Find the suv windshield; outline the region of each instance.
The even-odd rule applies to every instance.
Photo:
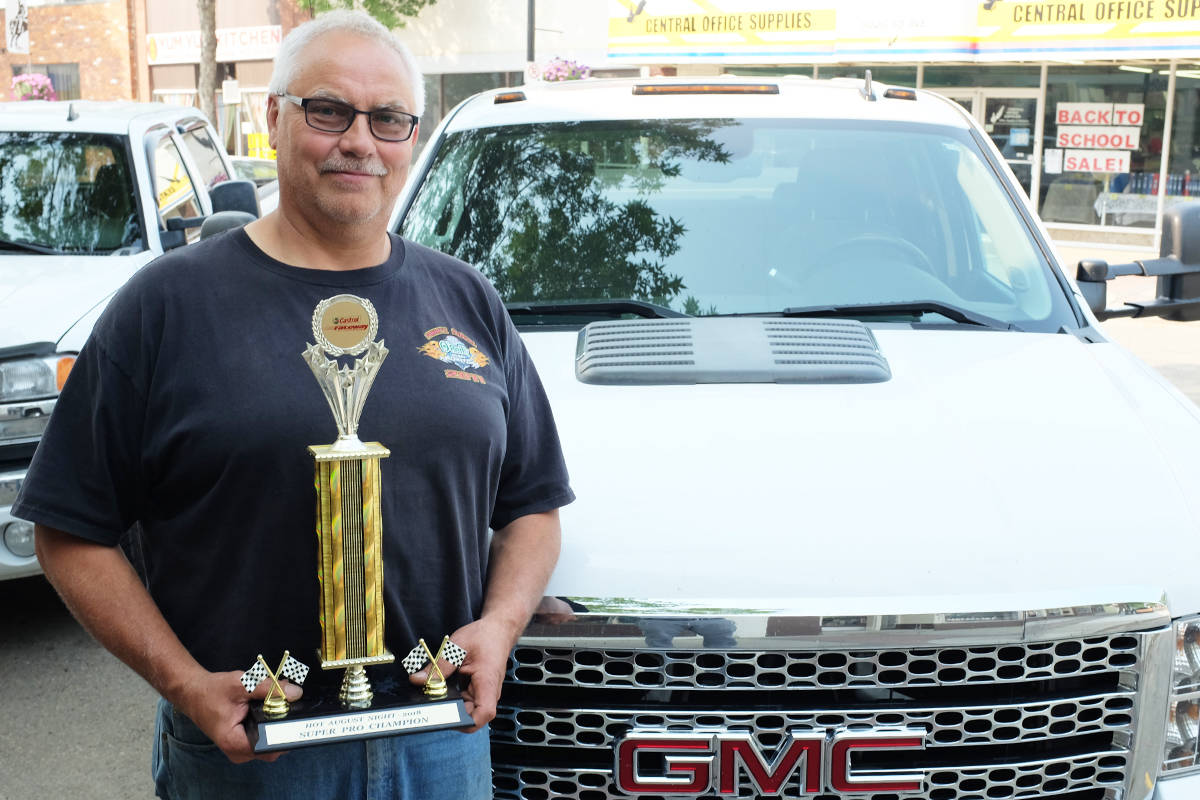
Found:
[[[127,163],[123,139],[119,136],[54,132],[0,132],[0,251],[15,250],[38,252],[105,253],[137,246],[139,250],[142,234],[136,211],[135,189]]]
[[[613,299],[642,300],[688,314],[762,313],[820,306],[854,306],[931,301],[1030,330],[1054,331],[1077,324],[1064,293],[1012,201],[968,131],[928,125],[814,120],[682,119],[531,124],[471,130],[447,135],[401,227],[403,235],[479,266],[509,303],[555,303]],[[924,321],[948,322],[935,312]]]

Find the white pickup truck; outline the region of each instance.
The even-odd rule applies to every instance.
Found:
[[[238,180],[214,130],[197,109],[156,104],[30,101],[0,104],[0,535],[0,580],[38,573],[31,523],[12,518],[9,509],[77,352],[113,293],[137,270],[168,249],[195,239],[205,218],[221,210],[257,214],[260,207],[253,183]],[[274,198],[269,186],[263,192],[262,211],[268,210]]]
[[[564,550],[546,599],[515,651],[492,735],[496,798],[816,797],[820,800],[1147,800],[1200,798],[1197,728],[1200,694],[1200,409],[1105,335],[1097,320],[1115,314],[1200,319],[1200,215],[1185,206],[1165,222],[1163,257],[1124,266],[1085,261],[1069,280],[1021,189],[986,134],[957,105],[936,95],[857,81],[723,79],[592,81],[484,93],[461,104],[432,136],[396,212],[399,233],[477,264],[504,295],[553,404],[578,501],[563,511]],[[1103,282],[1118,273],[1159,276],[1156,301],[1109,312]]]

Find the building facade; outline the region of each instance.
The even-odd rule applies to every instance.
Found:
[[[993,138],[1057,242],[1096,243],[1142,251],[1157,248],[1164,208],[1200,195],[1200,2],[1185,0],[1086,0],[1082,2],[1016,2],[1012,0],[925,0],[920,3],[896,3],[889,0],[831,0],[791,3],[783,14],[775,4],[753,0],[608,0],[606,64],[650,65],[699,74],[800,75],[862,78],[868,68],[875,80],[936,91],[963,105]]]
[[[49,76],[60,99],[120,100],[136,96],[141,89],[136,72],[131,66],[131,53],[136,47],[135,37],[137,0],[109,0],[105,2],[64,2],[60,0],[24,0],[28,15],[28,53],[9,52],[5,39],[0,39],[0,98],[9,99],[10,78],[16,75],[31,72]],[[7,31],[9,21],[6,6],[0,3],[0,19]]]
[[[565,57],[590,66],[594,75],[733,74],[861,78],[869,68],[875,80],[936,91],[963,105],[989,132],[1056,239],[1143,249],[1157,246],[1164,209],[1200,194],[1200,0],[1085,0],[1073,2],[1017,2],[1013,0],[923,0],[919,3],[858,0],[535,0],[532,30],[532,63]],[[51,75],[61,96],[194,103],[199,61],[199,21],[195,5],[183,0],[23,0],[29,7],[30,55],[0,54],[0,67],[14,74],[31,69]],[[437,0],[399,30],[425,73],[427,103],[422,138],[461,100],[482,89],[521,84],[530,75],[530,0]],[[265,132],[265,91],[278,41],[310,14],[297,0],[218,0],[218,125],[231,152],[246,152],[248,134]]]

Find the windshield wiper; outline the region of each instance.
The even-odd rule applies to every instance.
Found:
[[[35,252],[40,254],[53,255],[63,254],[64,251],[42,245],[26,242],[0,239],[0,249]]]
[[[507,311],[514,316],[545,316],[568,315],[597,316],[617,318],[629,314],[651,319],[688,317],[689,315],[676,311],[668,307],[649,302],[630,299],[613,299],[608,300],[551,301],[545,302],[520,302],[506,303]]]
[[[1016,325],[962,308],[958,306],[937,301],[922,300],[905,302],[852,305],[839,305],[792,307],[783,309],[780,315],[788,317],[815,317],[828,316],[851,317],[896,314],[911,314],[919,316],[929,313],[935,313],[948,318],[955,322],[1003,330],[1022,330]]]

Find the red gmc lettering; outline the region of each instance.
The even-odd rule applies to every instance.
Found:
[[[924,735],[901,735],[845,732],[835,735],[831,749],[830,780],[833,792],[895,792],[900,793],[921,791],[923,782],[920,772],[891,775],[883,780],[852,774],[850,757],[853,750],[877,748],[891,750],[924,749]]]
[[[721,737],[719,743],[719,782],[718,791],[722,794],[737,794],[740,772],[739,765],[744,766],[760,793],[771,795],[780,794],[783,786],[802,762],[804,766],[803,793],[815,794],[821,791],[821,772],[822,752],[826,738],[823,733],[793,733],[787,746],[780,748],[774,760],[768,765],[757,745],[749,735]]]
[[[640,737],[624,739],[617,747],[617,785],[620,791],[630,794],[656,793],[683,794],[702,794],[711,784],[712,736],[678,736],[646,734]],[[644,752],[684,753],[703,754],[689,756],[665,755],[666,775],[656,778],[644,777],[639,774],[638,754]]]
[[[800,794],[813,795],[828,791],[858,793],[887,792],[903,794],[919,793],[924,787],[923,771],[889,772],[886,776],[855,771],[851,758],[855,750],[911,750],[924,748],[924,731],[915,729],[889,731],[839,731],[830,736],[828,731],[796,731],[768,761],[750,734],[723,732],[712,734],[675,734],[656,732],[632,732],[617,745],[614,778],[619,791],[628,794],[702,795],[714,789],[721,795],[738,795],[741,779],[748,778],[757,797],[779,795],[796,774]],[[644,773],[641,755],[656,754],[661,766],[654,775]]]

